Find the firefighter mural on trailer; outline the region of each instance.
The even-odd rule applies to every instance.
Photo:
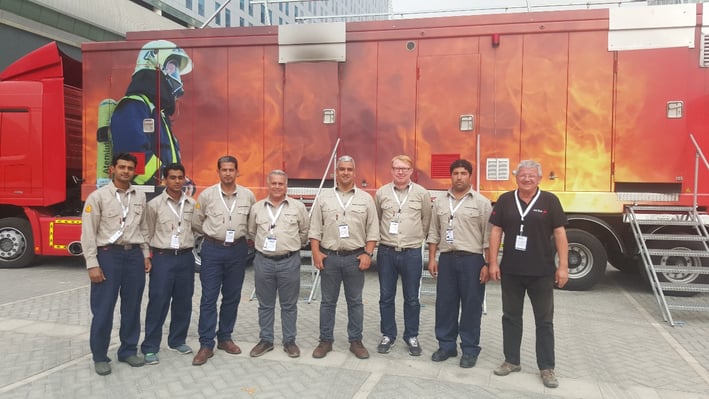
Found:
[[[183,49],[166,40],[157,40],[146,43],[140,50],[133,75],[123,98],[118,101],[111,99],[105,99],[100,103],[98,111],[97,156],[97,186],[101,186],[109,182],[108,168],[113,153],[128,152],[134,154],[138,158],[139,170],[132,183],[140,185],[156,185],[160,183],[161,169],[168,164],[181,161],[179,142],[172,129],[170,117],[175,113],[177,99],[184,94],[184,90],[181,76],[191,72],[193,65],[190,58]],[[190,195],[194,190],[195,184],[189,179],[185,189]]]

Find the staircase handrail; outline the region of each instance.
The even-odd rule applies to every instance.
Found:
[[[327,165],[324,172],[323,176],[321,180],[312,205],[309,211],[309,218],[311,215],[314,207],[318,197],[323,187],[325,181],[327,177],[328,172],[336,157],[338,147],[340,142],[340,138],[337,138],[336,142],[334,146]]]
[[[694,180],[693,201],[693,205],[696,210],[698,206],[698,187],[699,165],[699,159],[701,158],[707,170],[709,170],[709,162],[703,153],[693,134],[690,132],[690,138],[695,148],[695,161]]]

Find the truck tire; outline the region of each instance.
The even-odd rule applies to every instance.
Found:
[[[704,265],[702,258],[685,256],[684,257],[672,256],[653,256],[652,259],[654,265],[673,265],[702,268]],[[659,282],[670,282],[688,284],[706,283],[706,275],[695,273],[657,273]],[[703,250],[703,246],[700,243],[675,241],[673,242],[666,242],[656,246],[658,248],[676,250]],[[671,291],[665,291],[666,295],[682,297],[689,297],[697,295],[699,292]],[[644,276],[644,280],[649,284],[647,273],[643,270]]]
[[[579,291],[591,289],[604,275],[606,269],[607,259],[607,255],[605,249],[599,240],[594,236],[586,231],[575,229],[568,229],[567,236],[569,247],[569,279],[563,290]]]
[[[12,217],[8,218],[0,219],[0,268],[21,268],[30,265],[35,258],[33,238],[30,223],[26,220],[21,218]]]

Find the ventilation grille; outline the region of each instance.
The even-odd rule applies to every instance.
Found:
[[[701,33],[700,59],[699,61],[700,67],[709,67],[709,31],[704,31],[704,29]]]
[[[450,178],[450,166],[453,161],[460,159],[460,154],[431,154],[431,178],[435,179],[439,179]]]
[[[505,181],[509,180],[510,176],[510,160],[507,158],[488,158],[486,164],[486,179],[489,181]]]

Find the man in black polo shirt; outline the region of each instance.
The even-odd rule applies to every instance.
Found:
[[[559,385],[554,372],[555,365],[553,319],[553,291],[555,282],[561,289],[568,280],[568,244],[565,228],[567,220],[559,200],[554,194],[540,190],[538,185],[542,177],[541,165],[537,161],[525,160],[520,163],[515,174],[518,189],[500,195],[489,220],[493,225],[490,238],[490,253],[497,254],[504,232],[504,245],[502,261],[499,265],[495,256],[489,258],[490,279],[501,280],[503,311],[502,324],[505,361],[493,373],[503,376],[520,371],[520,350],[523,326],[522,317],[525,293],[529,295],[534,313],[536,328],[536,346],[537,362],[543,383],[546,387],[555,388]],[[553,234],[560,264],[556,267],[550,238]]]

